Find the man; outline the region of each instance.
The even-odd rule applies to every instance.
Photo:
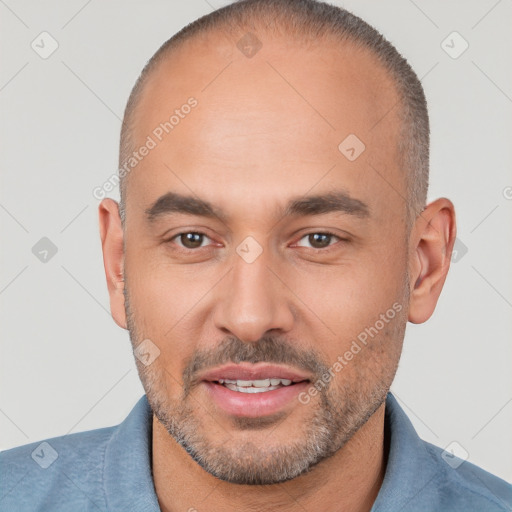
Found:
[[[165,43],[146,65],[128,100],[121,136],[120,169],[121,202],[104,199],[99,209],[101,239],[113,319],[129,332],[145,394],[121,426],[65,436],[3,452],[1,510],[158,510],[167,511],[304,510],[343,511],[511,510],[512,486],[470,463],[448,464],[441,449],[421,440],[389,390],[398,365],[407,321],[422,324],[432,315],[447,274],[456,231],[454,205],[444,197],[426,205],[429,140],[428,114],[421,84],[408,64],[378,32],[347,11],[311,0],[242,0],[195,21]]]

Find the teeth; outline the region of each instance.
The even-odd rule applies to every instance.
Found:
[[[218,382],[235,391],[238,391],[250,393],[255,393],[273,390],[283,386],[287,386],[291,385],[292,381],[288,379],[270,378],[265,379],[255,380],[241,380],[219,379]]]
[[[226,383],[225,385],[228,389],[239,392],[246,393],[260,393],[278,389],[281,387],[279,386],[259,387],[245,386],[240,387],[234,384]]]
[[[271,384],[270,379],[264,379],[262,380],[256,380],[252,381],[253,388],[254,387],[260,388],[269,387]]]

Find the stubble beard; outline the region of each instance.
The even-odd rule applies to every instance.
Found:
[[[202,418],[210,419],[204,407],[198,406],[197,399],[191,395],[198,385],[192,377],[199,369],[204,370],[209,363],[233,361],[285,363],[309,370],[320,379],[328,369],[316,352],[304,352],[273,337],[262,338],[258,343],[245,343],[233,337],[228,337],[212,352],[194,354],[183,373],[183,389],[178,399],[170,398],[166,383],[175,382],[158,362],[146,366],[136,359],[137,369],[153,413],[168,432],[205,471],[220,479],[234,484],[255,485],[277,484],[293,479],[305,473],[340,450],[369,419],[385,401],[397,368],[401,350],[401,344],[405,331],[405,318],[398,314],[394,322],[380,333],[380,339],[373,340],[374,345],[365,347],[353,369],[356,375],[345,382],[342,369],[340,377],[336,376],[307,404],[297,403],[297,407],[307,407],[312,413],[299,427],[292,425],[291,430],[300,434],[286,443],[272,443],[273,431],[285,427],[288,417],[267,421],[263,418],[243,418],[233,421],[234,434],[221,440],[212,435]],[[134,348],[145,338],[138,330],[130,306],[128,290],[125,288],[125,305],[130,339]],[[252,428],[261,440],[262,431],[269,430],[263,441],[259,442],[237,440],[236,431],[246,431]],[[384,364],[372,364],[372,360],[382,356],[385,349],[389,358]],[[398,347],[391,354],[386,344],[393,343]],[[336,387],[336,379],[341,381]],[[369,366],[373,374],[368,373]]]

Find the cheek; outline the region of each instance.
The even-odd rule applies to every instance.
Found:
[[[386,258],[378,254],[367,253],[364,257],[355,259],[345,266],[313,267],[308,272],[296,273],[291,287],[304,304],[301,308],[310,320],[319,326],[314,329],[324,331],[328,338],[334,340],[331,346],[330,357],[335,356],[355,339],[365,328],[373,326],[379,319],[381,314],[385,314],[391,309],[389,316],[395,317],[396,309],[404,309],[403,296],[405,281],[405,260],[398,255]],[[392,327],[386,322],[386,330]]]
[[[211,268],[207,271],[199,271],[199,267],[190,266],[187,270],[184,266],[171,265],[160,258],[152,259],[150,255],[143,252],[127,255],[126,274],[130,300],[130,307],[139,335],[143,339],[148,338],[157,345],[160,351],[159,361],[175,379],[180,381],[184,361],[193,354],[196,347],[195,340],[202,339],[199,330],[204,323],[203,316],[199,317],[208,292],[218,279],[218,272]]]
[[[161,336],[168,332],[172,327],[192,306],[199,299],[202,287],[200,278],[192,269],[188,270],[183,266],[169,264],[163,256],[163,252],[158,249],[126,251],[126,271],[131,303],[139,318],[143,319],[147,328],[151,329],[153,333]]]

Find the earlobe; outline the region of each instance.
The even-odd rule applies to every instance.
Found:
[[[422,323],[429,319],[433,313],[446,278],[449,269],[452,250],[455,241],[456,231],[455,211],[452,202],[445,198],[441,198],[429,204],[418,218],[411,232],[410,243],[411,243],[410,280],[414,285],[410,293],[409,314],[409,321],[413,323]]]
[[[124,235],[119,214],[119,207],[117,202],[108,198],[101,201],[99,208],[99,225],[105,272],[110,300],[111,313],[115,322],[121,327],[127,329],[124,299],[124,258],[123,239]]]

